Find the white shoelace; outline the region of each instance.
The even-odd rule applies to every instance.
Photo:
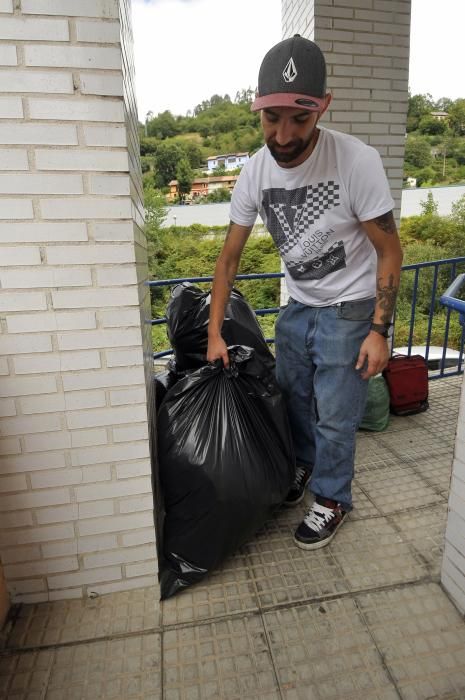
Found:
[[[296,488],[300,488],[301,482],[302,481],[304,477],[306,472],[305,468],[301,467],[302,466],[297,466],[296,469],[296,475],[293,483],[293,487]]]
[[[319,532],[333,518],[335,514],[333,509],[314,503],[311,507],[308,513],[304,518],[305,524],[314,531]]]

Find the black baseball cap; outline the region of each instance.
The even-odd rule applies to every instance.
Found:
[[[258,82],[258,89],[256,98],[251,107],[252,112],[273,107],[297,107],[311,111],[320,111],[325,106],[326,84],[326,66],[324,57],[320,48],[313,42],[297,34],[292,37],[284,40],[272,47],[265,56],[260,67]]]

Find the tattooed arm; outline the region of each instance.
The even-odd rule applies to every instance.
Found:
[[[225,366],[229,366],[229,359],[226,345],[221,335],[221,328],[223,323],[225,310],[234,282],[243,249],[253,227],[246,227],[230,222],[223,247],[216,264],[212,289],[208,333],[208,342],[207,359],[210,363],[217,359],[222,359]]]
[[[400,277],[400,270],[403,256],[392,210],[374,219],[361,223],[376,251],[377,259],[376,303],[373,319],[373,323],[380,324],[390,323],[394,312]],[[389,354],[386,339],[378,333],[371,331],[362,345],[356,368],[360,369],[367,361],[367,367],[361,377],[368,378],[383,370],[387,363]]]

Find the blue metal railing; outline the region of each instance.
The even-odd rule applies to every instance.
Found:
[[[448,293],[448,300],[459,288],[452,283],[445,294],[438,298],[439,286],[445,286],[441,275],[445,270],[450,284],[457,277],[457,266],[465,264],[465,256],[435,261],[418,263],[403,266],[401,283],[408,282],[408,277],[413,275],[411,298],[411,309],[409,323],[407,354],[411,354],[418,311],[419,286],[425,279],[426,271],[432,271],[432,279],[428,280],[431,285],[431,293],[428,306],[428,316],[426,336],[424,340],[424,359],[429,360],[434,317],[441,302],[447,309],[444,325],[444,332],[442,348],[442,358],[438,362],[438,370],[436,374],[430,373],[430,380],[463,373],[463,352],[465,336],[465,327],[463,328],[457,365],[445,372],[448,362],[447,353],[450,330],[450,317],[453,310],[465,311],[465,303],[453,298],[447,305],[443,300]],[[212,276],[206,277],[193,277],[155,280],[148,283],[151,288],[170,287],[184,282],[197,283],[207,283],[213,280]],[[236,275],[236,281],[247,280],[256,280],[279,279],[284,277],[284,273],[258,273],[260,274]],[[254,309],[257,316],[279,313],[279,307]],[[172,354],[172,349],[153,353],[155,359],[165,357]],[[167,323],[165,317],[150,320],[153,326]],[[396,314],[394,320],[394,333],[392,339],[392,348],[395,348],[396,324]],[[266,338],[267,342],[274,343],[274,338]],[[463,283],[465,279],[465,274],[459,276]]]
[[[460,323],[465,326],[465,301],[459,299],[454,295],[458,294],[462,286],[465,286],[465,273],[459,275],[440,298],[440,303],[450,308],[458,311],[460,315]]]

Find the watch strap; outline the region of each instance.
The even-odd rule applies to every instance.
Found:
[[[386,338],[388,338],[390,334],[390,332],[392,325],[391,323],[383,324],[385,323],[376,323],[372,322],[370,326],[370,330],[374,331]]]

